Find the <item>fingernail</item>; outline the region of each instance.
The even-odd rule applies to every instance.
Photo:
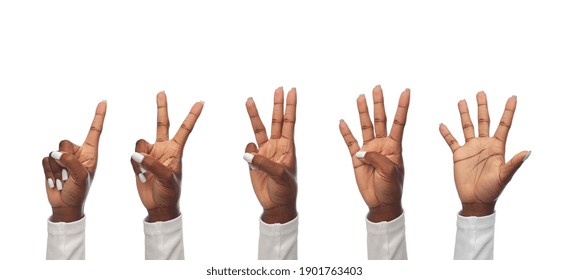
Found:
[[[340,122],[341,123],[345,122],[344,119],[340,119],[339,123]]]
[[[147,171],[144,167],[140,166],[140,169],[141,173],[146,173]]]
[[[134,161],[140,164],[143,161],[144,157],[142,154],[135,152],[131,157]]]
[[[61,191],[63,187],[61,180],[57,179],[56,178],[56,183],[57,189]]]
[[[145,175],[143,173],[139,173],[138,176],[140,180],[142,183],[146,183],[147,180],[146,179]]]
[[[62,180],[64,181],[68,180],[68,173],[67,169],[63,168],[65,169],[62,169]]]
[[[206,104],[204,103],[206,102],[202,100],[200,101],[199,101],[202,105]]]
[[[513,95],[511,96],[515,99],[517,99],[517,95]]]
[[[531,151],[528,151],[528,153],[526,155],[522,160],[522,162],[524,162],[528,159],[531,154]]]
[[[253,98],[251,97],[249,97],[248,96],[247,101],[253,101]]]
[[[54,188],[54,183],[52,178],[48,178],[47,181],[47,183],[50,188]]]
[[[61,152],[57,151],[52,151],[50,155],[53,159],[58,160],[61,158],[62,154]]]
[[[249,153],[245,153],[243,157],[244,160],[251,164],[253,160],[254,156],[253,154]]]
[[[249,169],[252,171],[258,170],[259,169],[251,164],[249,164]]]
[[[361,159],[365,157],[366,153],[366,151],[360,151],[355,154],[356,158],[357,158]]]
[[[365,99],[365,94],[361,94],[357,97],[364,97]]]
[[[107,100],[103,100],[100,102],[107,103]]]

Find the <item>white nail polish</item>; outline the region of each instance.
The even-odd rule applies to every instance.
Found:
[[[56,179],[56,185],[58,190],[61,191],[63,187],[62,181],[60,179]]]
[[[54,188],[54,186],[55,188],[54,183],[52,178],[48,178],[47,181],[47,183],[50,188]]]
[[[138,163],[142,163],[142,162],[144,158],[144,156],[142,154],[135,152],[131,157],[134,161]]]
[[[138,178],[139,176],[139,178],[142,183],[146,183],[147,180],[146,179],[145,175],[143,173],[139,173]]]
[[[528,159],[531,154],[531,152],[530,150],[522,160],[522,162],[524,162]]]
[[[202,100],[200,101],[199,101],[202,105],[206,104],[204,103],[206,102]]]
[[[144,167],[140,166],[140,169],[141,173],[146,173],[147,171]]]
[[[62,154],[61,152],[57,151],[52,151],[50,155],[53,159],[58,160],[61,158]]]
[[[62,169],[62,180],[64,181],[68,180],[68,173],[67,169],[63,168],[65,169]]]
[[[249,153],[245,153],[243,157],[244,160],[251,164],[253,160],[254,156],[253,154]]]
[[[355,154],[356,158],[361,159],[365,157],[366,153],[366,151],[360,151]]]

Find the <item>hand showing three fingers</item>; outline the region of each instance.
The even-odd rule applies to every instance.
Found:
[[[137,141],[135,151],[131,159],[132,166],[135,174],[138,192],[143,204],[148,212],[147,222],[166,221],[176,218],[180,215],[179,202],[181,191],[182,167],[182,156],[184,147],[189,135],[193,129],[196,122],[200,115],[203,108],[203,102],[198,102],[194,104],[189,113],[176,134],[173,139],[169,139],[169,121],[166,96],[164,92],[160,92],[157,96],[157,135],[155,144],[150,144],[146,141],[141,139]]]
[[[67,140],[61,141],[59,145],[59,151],[52,152],[49,157],[43,158],[42,163],[46,180],[46,189],[49,203],[52,207],[52,217],[50,218],[52,222],[72,222],[81,219],[84,215],[83,209],[90,185],[94,177],[97,165],[99,140],[102,130],[107,107],[107,103],[104,101],[98,104],[95,115],[89,132],[82,146],[78,146]]]
[[[474,127],[471,121],[466,101],[461,100],[458,105],[466,143],[461,147],[445,125],[441,124],[439,130],[453,152],[454,170],[454,179],[463,208],[460,214],[464,216],[485,216],[493,213],[495,205],[499,196],[518,169],[531,153],[527,151],[523,151],[514,156],[509,162],[505,163],[505,146],[509,130],[511,126],[518,99],[514,95],[507,100],[504,112],[499,125],[493,137],[489,135],[490,120],[488,110],[486,94],[480,91],[477,95],[479,137],[475,137]]]
[[[284,94],[282,86],[276,90],[274,96],[274,103],[273,116],[270,140],[267,136],[266,130],[261,120],[254,101],[251,97],[246,101],[246,106],[255,135],[258,146],[253,143],[247,145],[244,158],[250,165],[250,177],[256,195],[264,210],[261,219],[266,223],[285,223],[294,219],[297,214],[296,208],[297,186],[297,174],[294,137],[294,129],[296,117],[296,89],[291,89],[287,95],[286,102],[286,112],[283,112]]]
[[[402,153],[402,140],[404,127],[406,122],[408,109],[410,101],[410,92],[407,88],[400,96],[399,103],[391,130],[388,136],[386,125],[387,120],[385,114],[383,93],[380,86],[376,86],[373,91],[375,129],[371,121],[364,94],[358,97],[357,102],[363,138],[363,146],[360,147],[346,123],[341,119],[339,128],[351,155],[357,184],[361,194],[369,208],[368,219],[372,222],[390,221],[400,216],[403,211],[401,201],[404,177],[404,169]]]

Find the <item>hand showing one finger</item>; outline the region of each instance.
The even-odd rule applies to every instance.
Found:
[[[60,142],[58,151],[51,152],[48,157],[43,158],[42,163],[46,180],[46,188],[48,199],[52,208],[53,214],[51,218],[51,222],[71,222],[81,219],[84,215],[83,210],[85,201],[92,181],[95,175],[98,157],[98,146],[100,137],[102,130],[107,107],[106,100],[98,104],[94,118],[89,132],[83,144],[79,147],[66,139]]]

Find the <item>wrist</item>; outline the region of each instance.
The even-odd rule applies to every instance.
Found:
[[[475,216],[479,217],[486,216],[493,214],[495,210],[495,202],[493,203],[463,203],[462,205],[462,209],[459,214],[459,215],[467,217],[471,216]]]
[[[380,206],[370,208],[367,216],[368,221],[376,223],[381,222],[391,221],[399,217],[403,213],[403,209],[401,203],[396,205]]]
[[[148,209],[148,216],[145,221],[152,223],[153,222],[162,222],[171,220],[177,218],[181,213],[179,209],[179,205],[174,205],[176,206],[168,207],[160,207],[152,209]]]
[[[297,215],[296,205],[289,206],[279,206],[274,208],[268,209],[264,209],[264,210],[261,216],[261,220],[265,223],[269,224],[282,223],[280,224],[286,223],[294,219]]]
[[[52,215],[50,219],[51,222],[74,222],[79,220],[83,218],[84,216],[83,207],[52,207]]]

